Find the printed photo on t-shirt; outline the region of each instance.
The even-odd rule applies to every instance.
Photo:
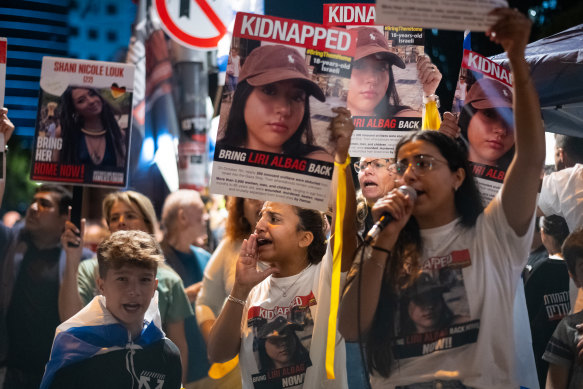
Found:
[[[253,329],[253,347],[258,373],[252,375],[252,382],[255,389],[302,387],[305,377],[306,371],[312,364],[309,353],[313,329],[313,320],[309,305],[315,305],[315,297],[311,294],[307,296],[298,296],[293,299],[289,306],[285,307],[277,306],[271,309],[260,307],[253,307],[249,310],[248,319],[248,325]]]
[[[430,354],[437,351],[458,347],[476,341],[479,327],[479,320],[471,320],[470,309],[462,269],[471,263],[468,249],[453,252],[446,256],[429,258],[424,264],[422,272],[412,285],[401,291],[398,302],[398,313],[396,322],[397,336],[393,350],[396,358],[406,358]]]

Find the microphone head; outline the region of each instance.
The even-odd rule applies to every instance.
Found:
[[[404,194],[407,195],[415,202],[417,198],[417,193],[415,189],[410,186],[406,185],[403,185],[399,187],[398,190],[399,191]]]

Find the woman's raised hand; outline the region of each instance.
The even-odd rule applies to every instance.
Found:
[[[332,110],[336,115],[332,120],[330,125],[331,133],[331,139],[335,146],[334,158],[337,163],[344,163],[348,155],[348,151],[350,146],[350,140],[355,127],[353,123],[351,113],[347,108],[341,107],[332,108]]]
[[[439,131],[449,136],[454,139],[460,136],[460,127],[458,126],[458,122],[457,118],[453,113],[449,112],[445,112],[440,126]]]
[[[528,44],[532,23],[527,17],[516,9],[504,8],[497,8],[490,12],[490,14],[498,17],[497,21],[486,31],[486,35],[489,37],[491,41],[501,45],[507,53],[508,58],[512,61],[514,59],[523,59],[526,45]]]
[[[432,62],[428,55],[423,55],[418,58],[417,65],[418,78],[423,88],[424,95],[427,96],[434,94],[442,78],[442,75],[438,68]]]
[[[257,236],[254,232],[249,238],[244,240],[241,247],[236,267],[235,283],[232,294],[236,297],[245,299],[252,288],[258,284],[270,275],[279,271],[277,267],[273,265],[264,271],[258,271],[257,268],[258,257],[257,248]]]

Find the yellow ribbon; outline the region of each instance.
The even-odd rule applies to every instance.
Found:
[[[437,104],[435,101],[431,101],[426,103],[423,111],[422,126],[422,130],[438,130],[441,124],[441,120],[437,106]]]
[[[226,375],[236,367],[239,361],[238,354],[234,358],[224,363],[213,363],[208,371],[208,375],[210,378],[218,380]]]
[[[339,169],[338,174],[337,194],[335,220],[335,236],[333,252],[333,261],[331,287],[331,291],[330,312],[328,322],[328,328],[326,348],[326,358],[325,362],[327,377],[329,379],[335,379],[334,366],[335,349],[336,343],[337,321],[338,306],[339,306],[341,262],[343,242],[343,222],[346,205],[346,167],[350,162],[350,157],[348,156],[345,162],[341,164],[334,162],[335,167]]]

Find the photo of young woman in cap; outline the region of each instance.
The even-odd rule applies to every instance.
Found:
[[[311,365],[309,351],[302,344],[296,332],[303,329],[301,325],[289,321],[282,316],[278,316],[275,320],[264,325],[260,330],[257,338],[258,348],[258,354],[260,366],[260,371],[267,371],[300,364],[304,363],[306,368]]]
[[[405,62],[390,48],[388,40],[378,27],[367,26],[356,28],[358,36],[355,56],[347,99],[347,106],[354,116],[401,117],[421,117],[421,112],[402,104],[396,85],[393,66],[403,69],[407,68]],[[432,64],[428,56],[423,55],[418,61],[417,66],[418,79],[423,86],[423,92],[425,96],[434,95],[442,76],[436,66]]]
[[[412,286],[406,289],[403,294],[403,298],[401,302],[401,323],[400,334],[404,335],[416,333],[424,333],[432,331],[436,331],[447,327],[455,323],[459,323],[469,319],[469,317],[457,315],[447,304],[444,297],[447,287],[427,273],[422,273]],[[465,303],[467,305],[467,300],[464,295]]]
[[[512,89],[496,80],[483,78],[474,83],[468,91],[463,109],[460,114],[458,125],[461,131],[461,135],[467,142],[469,154],[468,159],[473,162],[497,167],[506,171],[514,153],[514,124],[512,106]]]
[[[254,49],[246,58],[240,71],[238,81],[226,123],[217,143],[233,147],[239,147],[268,152],[286,154],[301,157],[332,161],[332,157],[321,147],[314,144],[314,136],[311,123],[309,97],[313,96],[320,101],[325,101],[325,95],[319,86],[310,78],[305,59],[298,50],[284,45],[264,45]]]

